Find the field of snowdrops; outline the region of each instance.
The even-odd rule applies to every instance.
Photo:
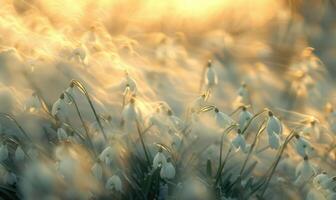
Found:
[[[55,200],[67,199],[168,200],[336,200],[336,47],[336,2],[332,0],[258,0],[254,1],[244,0],[172,0],[168,1],[150,0],[54,0],[0,0],[0,199]]]

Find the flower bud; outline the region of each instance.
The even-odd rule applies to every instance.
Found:
[[[171,162],[170,163],[170,158],[168,158],[166,163],[164,164],[163,165],[161,169],[160,174],[161,178],[166,179],[173,179],[175,176],[175,168]]]
[[[158,153],[155,156],[153,160],[153,168],[156,169],[159,167],[160,167],[166,164],[167,161],[165,156],[162,152],[162,149],[160,149]]]

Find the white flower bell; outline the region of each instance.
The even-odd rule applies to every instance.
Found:
[[[240,130],[243,130],[249,121],[252,117],[252,114],[248,111],[247,110],[245,106],[243,106],[242,111],[239,116],[239,126]]]
[[[115,175],[114,175],[108,179],[106,183],[105,188],[109,190],[114,190],[120,192],[122,191],[122,182],[119,176]]]
[[[67,115],[67,106],[65,100],[65,95],[62,93],[57,101],[53,104],[51,113],[55,118],[56,116],[61,120],[65,120],[65,119]]]
[[[9,155],[7,144],[2,144],[0,147],[0,162],[2,162],[8,159],[8,155]]]
[[[107,147],[103,150],[99,156],[99,159],[104,162],[107,166],[111,166],[112,163],[116,157],[116,153],[114,149],[110,146]]]
[[[323,173],[321,173],[315,176],[313,182],[314,184],[317,189],[321,188],[323,189],[327,189],[330,182],[330,178],[328,176],[324,171]]]
[[[136,99],[132,98],[129,104],[125,106],[122,112],[122,118],[124,123],[124,127],[125,127],[127,132],[129,132],[132,128],[136,121],[141,121],[140,114],[139,110],[136,108],[135,104],[135,100]]]
[[[246,147],[246,143],[244,138],[242,134],[241,135],[241,131],[242,130],[238,129],[238,132],[236,136],[232,141],[232,144],[236,151],[237,152],[241,149],[243,151],[245,151]]]
[[[173,179],[175,176],[175,168],[171,162],[170,158],[168,158],[167,161],[162,167],[160,171],[160,174],[161,178],[166,179]]]
[[[217,86],[218,80],[218,78],[216,73],[214,69],[213,68],[211,59],[210,61],[209,59],[206,71],[205,75],[206,74],[205,80],[207,88],[208,89],[213,88],[216,84]]]
[[[316,170],[315,169],[309,161],[308,157],[306,156],[305,156],[303,161],[296,167],[295,176],[296,174],[296,179],[294,183],[296,185],[300,185],[310,180],[316,174]]]
[[[309,141],[302,137],[298,135],[295,135],[296,141],[295,148],[298,154],[303,157],[307,156],[311,156],[313,154],[314,150],[314,149]]]
[[[215,117],[216,121],[218,127],[226,129],[224,128],[226,128],[232,124],[233,124],[233,122],[232,118],[228,116],[228,115],[224,113],[219,111],[218,108],[216,108],[214,109],[215,113]]]
[[[282,126],[280,120],[276,117],[275,117],[271,111],[268,112],[269,118],[267,124],[267,133],[270,134],[274,133],[280,136],[282,133]]]
[[[207,95],[203,94],[201,95],[194,100],[191,104],[191,108],[190,106],[192,112],[200,110],[200,109],[206,105],[206,96]]]
[[[167,161],[165,156],[162,152],[162,148],[160,148],[158,152],[155,156],[153,160],[153,168],[156,169],[159,167],[160,167],[166,164]]]
[[[133,96],[135,94],[137,93],[137,84],[135,80],[131,77],[129,75],[127,71],[125,74],[125,76],[121,83],[121,86],[124,91],[125,91],[127,87]]]
[[[34,93],[36,92],[32,93],[31,97],[29,98],[25,104],[24,109],[26,111],[34,112],[35,111],[39,110],[41,107],[41,103],[36,93]]]

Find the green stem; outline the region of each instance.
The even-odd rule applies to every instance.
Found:
[[[252,121],[265,112],[269,110],[267,109],[263,109],[263,110],[254,115],[248,122],[242,131],[241,134],[244,134],[245,132],[248,128],[252,122]]]
[[[231,145],[224,159],[223,163],[222,163],[220,168],[217,174],[215,182],[214,187],[216,187],[218,183],[221,178],[221,175],[227,161],[232,150],[232,146]]]
[[[264,125],[266,122],[266,120],[264,120],[261,125],[259,129],[257,134],[256,135],[252,144],[250,148],[247,156],[240,171],[240,176],[241,176],[245,168],[250,156],[253,151],[255,146],[256,146],[257,141],[262,132],[264,131],[266,127]]]
[[[107,137],[104,130],[100,120],[98,116],[91,100],[87,91],[81,82],[77,80],[72,80],[71,83],[72,84],[78,88],[86,97],[92,110],[96,120],[103,135],[105,140],[107,140]]]
[[[151,166],[151,162],[148,155],[147,149],[145,145],[144,141],[140,128],[139,122],[136,120],[136,125],[138,134],[143,148],[145,155],[147,161],[149,166]]]
[[[96,158],[97,154],[94,147],[93,143],[90,136],[89,131],[80,112],[79,109],[78,105],[74,98],[69,93],[65,91],[64,93],[65,93],[68,98],[70,98],[71,101],[74,105],[78,116],[84,128],[86,136],[90,146],[91,146],[93,153]]]

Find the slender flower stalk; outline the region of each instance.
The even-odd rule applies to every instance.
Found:
[[[77,80],[72,80],[70,84],[70,85],[72,84],[78,88],[85,96],[87,100],[88,101],[92,111],[93,111],[93,113],[98,124],[103,135],[105,140],[107,139],[107,137],[102,125],[99,117],[94,107],[90,97],[87,91],[81,82]]]

